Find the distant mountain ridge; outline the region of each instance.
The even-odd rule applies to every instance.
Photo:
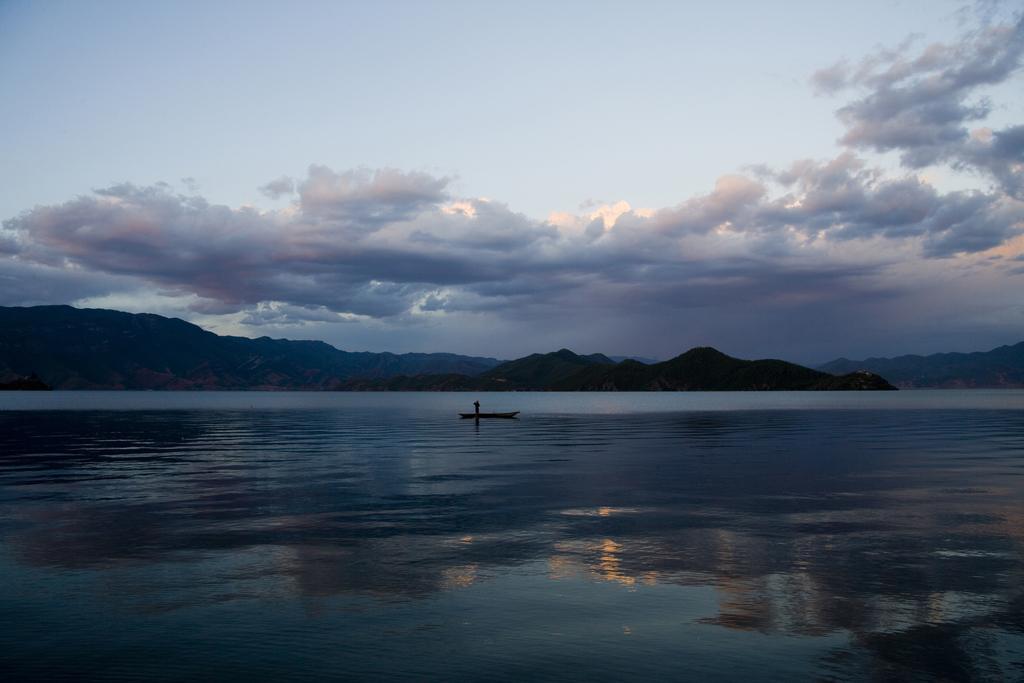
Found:
[[[635,359],[616,360],[603,354],[578,355],[567,349],[508,361],[451,354],[345,352],[319,341],[220,336],[180,319],[100,309],[78,309],[68,306],[0,307],[0,385],[37,373],[40,381],[57,389],[143,389],[418,391],[759,391],[790,390],[873,390],[893,388],[879,375],[896,371],[841,359],[816,370],[773,359],[749,361],[734,358],[709,347],[696,348],[668,361],[646,364]],[[967,358],[979,368],[996,356],[1001,363],[996,374],[1001,386],[1019,386],[1024,364],[1024,343],[983,354],[939,354],[923,360]],[[895,364],[904,359],[871,359]]]
[[[336,388],[343,391],[544,391],[553,382],[572,375],[591,365],[614,366],[614,361],[602,354],[578,355],[565,348],[555,352],[541,354],[537,353],[520,359],[504,362],[474,377],[452,375],[397,377],[385,380],[372,380],[356,379],[348,381]]]
[[[709,347],[698,347],[668,361],[647,366],[632,360],[625,360],[611,367],[593,365],[551,384],[548,388],[553,391],[772,391],[787,390],[892,389],[883,379],[881,383],[870,381],[868,376],[842,378],[784,361],[771,359],[751,361],[737,359]]]
[[[547,354],[538,354],[501,364],[477,377],[445,376],[398,377],[385,380],[351,380],[339,386],[337,390],[358,391],[778,391],[801,390],[895,390],[883,377],[867,372],[856,372],[839,377],[780,360],[747,361],[730,357],[710,347],[693,349],[669,361],[648,365],[629,359],[616,363],[601,354],[579,356],[566,349]]]
[[[609,356],[610,359],[617,363],[626,360],[634,360],[642,363],[648,365],[654,364],[660,362],[656,360],[638,356]]]
[[[35,373],[25,377],[16,379],[10,382],[0,382],[0,391],[52,391],[52,388],[39,380]]]
[[[185,321],[152,314],[135,314],[102,309],[78,309],[68,306],[43,306],[35,307],[0,307],[0,382],[8,382],[35,372],[44,383],[58,389],[254,389],[327,390],[352,377],[387,378],[402,375],[456,373],[472,376],[499,364],[500,360],[443,353],[429,354],[356,353],[341,351],[321,341],[297,341],[220,336]]]
[[[1012,346],[1005,345],[987,352],[963,353],[940,353],[927,356],[907,355],[894,358],[870,358],[858,361],[840,358],[816,367],[815,369],[834,374],[844,374],[860,370],[869,371],[884,376],[897,387],[906,389],[921,388],[1024,388],[1024,341]]]
[[[482,379],[495,379],[539,390],[546,388],[554,382],[573,375],[585,367],[594,365],[605,366],[615,365],[615,361],[600,353],[584,356],[578,355],[565,348],[558,351],[546,354],[535,354],[519,359],[502,363],[478,375]]]

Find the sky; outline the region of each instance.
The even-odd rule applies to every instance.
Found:
[[[0,306],[64,304],[178,316],[221,334],[323,340],[347,351],[450,352],[504,359],[560,349],[667,360],[695,346],[712,346],[733,356],[815,364],[838,358],[983,351],[1024,338],[1024,2],[886,1],[848,3],[532,2],[0,2]]]

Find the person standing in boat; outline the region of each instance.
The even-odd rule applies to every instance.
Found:
[[[475,413],[459,413],[461,418],[474,418],[478,419],[485,418],[514,418],[520,411],[516,411],[504,413],[480,413],[480,402],[476,400],[473,404],[475,408]]]

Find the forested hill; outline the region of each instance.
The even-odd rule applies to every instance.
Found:
[[[894,358],[870,358],[858,361],[841,358],[817,367],[821,371],[840,374],[863,370],[883,375],[891,382],[901,388],[1024,388],[1024,341],[1012,346],[1006,345],[987,352],[963,353],[941,353],[927,356],[907,355]]]
[[[562,349],[558,351],[545,354],[535,354],[519,359],[502,363],[487,371],[480,374],[481,378],[498,380],[538,390],[545,389],[554,382],[573,375],[586,367],[594,365],[605,366],[615,365],[615,361],[602,354],[578,355],[567,349]]]
[[[548,388],[553,391],[767,391],[790,390],[864,390],[893,389],[883,378],[867,373],[855,373],[851,376],[837,377],[830,374],[783,361],[770,359],[751,361],[736,359],[709,347],[698,347],[668,361],[647,365],[628,359],[613,366],[591,365],[574,374],[551,384]]]
[[[43,386],[63,389],[443,391],[721,391],[893,389],[877,372],[852,372],[841,377],[779,360],[738,360],[709,347],[696,348],[668,361],[646,365],[630,358],[617,363],[603,354],[578,355],[567,349],[501,362],[495,359],[448,354],[344,352],[320,341],[220,336],[180,319],[99,309],[78,309],[68,306],[43,306],[27,308],[0,307],[0,385],[9,389],[20,388],[33,372]]]
[[[747,361],[730,357],[712,348],[694,348],[670,361],[648,365],[629,359],[614,364],[604,355],[579,356],[565,349],[549,354],[537,354],[502,364],[473,378],[458,375],[403,377],[375,381],[351,380],[340,386],[340,390],[359,391],[713,391],[846,390],[895,390],[883,377],[867,372],[856,372],[839,377],[780,360]]]
[[[345,352],[319,341],[293,341],[264,337],[257,339],[217,335],[183,320],[151,314],[134,314],[104,309],[78,309],[68,306],[42,306],[34,307],[0,307],[0,382],[8,382],[35,373],[44,383],[58,389],[329,389],[352,377],[374,378],[451,373],[474,376],[498,364],[499,360],[447,354]]]

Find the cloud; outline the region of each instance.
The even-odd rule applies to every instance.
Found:
[[[253,326],[281,326],[304,325],[308,322],[340,323],[358,321],[360,317],[346,315],[333,312],[323,307],[298,307],[285,304],[261,304],[248,311],[239,324]]]
[[[799,161],[772,178],[787,194],[772,199],[767,183],[736,174],[720,177],[713,191],[663,210],[633,210],[624,201],[581,216],[554,213],[547,221],[533,220],[494,200],[466,199],[445,205],[444,179],[393,171],[336,173],[321,166],[312,167],[297,202],[277,212],[219,206],[200,198],[173,194],[165,188],[119,185],[59,205],[39,207],[5,223],[4,250],[22,266],[57,268],[70,263],[82,273],[135,278],[165,289],[198,296],[193,311],[224,314],[276,302],[294,307],[289,316],[300,319],[304,310],[383,318],[409,314],[429,291],[455,287],[461,294],[431,301],[431,310],[498,310],[552,301],[569,291],[623,283],[633,286],[722,286],[734,297],[768,298],[782,272],[788,281],[837,278],[844,244],[882,239],[891,243],[887,256],[857,265],[858,272],[896,258],[941,257],[987,250],[1024,231],[1024,204],[1004,195],[962,191],[943,194],[914,176],[886,178],[849,152],[827,162]],[[749,294],[737,294],[738,282],[749,288]]]
[[[966,129],[991,108],[984,99],[971,100],[983,85],[1006,81],[1020,65],[1019,25],[986,28],[950,45],[930,45],[917,56],[909,55],[910,42],[857,64],[839,63],[813,76],[822,90],[864,89],[863,96],[838,111],[848,126],[847,149],[831,160],[799,160],[784,168],[721,176],[711,190],[670,207],[634,209],[626,201],[610,202],[585,213],[553,212],[544,220],[527,217],[498,200],[451,196],[448,178],[387,168],[339,170],[313,164],[299,181],[284,176],[259,188],[270,198],[297,195],[287,207],[271,211],[215,204],[203,197],[175,194],[169,186],[120,184],[59,204],[38,206],[4,222],[0,237],[0,279],[5,278],[4,303],[72,302],[143,286],[179,294],[196,315],[233,315],[246,327],[386,321],[399,325],[450,320],[465,327],[470,317],[491,326],[514,320],[538,339],[574,334],[601,322],[608,336],[714,328],[720,336],[743,321],[792,330],[789,340],[828,319],[834,334],[851,326],[838,311],[885,311],[896,320],[907,312],[891,303],[954,271],[967,273],[994,248],[1008,249],[1024,232],[1024,204],[1020,195],[1024,126]],[[942,192],[915,172],[919,165],[937,160],[996,179],[993,188]],[[900,151],[905,168],[901,175],[883,172],[858,155],[858,148]],[[988,278],[1005,278],[1011,270],[986,268]],[[669,355],[672,349],[641,348],[650,355]]]
[[[25,262],[15,258],[0,258],[0,306],[27,306],[66,303],[86,298],[133,291],[138,288],[138,280],[130,277],[120,277],[81,268],[71,264],[46,265],[30,262]]]
[[[731,174],[719,178],[715,184],[715,190],[707,195],[692,199],[673,209],[664,209],[657,214],[657,221],[661,228],[680,233],[704,234],[717,229],[725,229],[741,225],[755,227],[756,223],[755,216],[762,199],[767,195],[767,189],[763,183],[739,174]]]
[[[1024,153],[1024,131],[1018,126],[980,136],[971,134],[968,125],[986,118],[994,106],[988,99],[977,94],[981,88],[1002,83],[1019,74],[1024,53],[1024,18],[1013,25],[988,26],[949,44],[935,43],[928,46],[917,56],[907,57],[908,42],[893,51],[883,51],[864,60],[855,67],[844,61],[816,72],[810,80],[820,91],[831,94],[852,88],[866,91],[862,97],[839,109],[837,115],[848,130],[839,142],[854,149],[871,149],[878,152],[898,151],[904,167],[916,169],[939,163],[951,163],[954,167],[975,169],[993,176],[1007,193],[1021,200]]]
[[[787,225],[807,238],[833,240],[885,238],[895,240],[918,238],[925,256],[932,258],[948,257],[958,253],[975,253],[993,248],[1024,231],[1024,204],[1002,193],[983,193],[979,191],[958,191],[941,194],[930,184],[913,175],[887,179],[876,169],[867,169],[862,161],[849,152],[827,163],[802,161],[777,174],[776,179],[785,186],[797,188],[799,193],[788,195],[757,216],[760,225]]]
[[[961,149],[954,165],[959,168],[971,168],[982,169],[994,177],[1006,193],[1019,200],[1024,200],[1024,124],[994,131],[986,127],[972,133],[970,140]]]
[[[290,195],[295,192],[295,184],[293,179],[287,176],[283,176],[280,178],[270,182],[258,188],[261,193],[274,200],[280,199],[283,196]]]
[[[426,173],[416,172],[407,173],[387,168],[378,170],[358,169],[337,173],[325,166],[312,165],[308,177],[298,188],[304,217],[321,225],[330,224],[356,230],[374,231],[391,222],[406,220],[429,206],[438,204],[449,197],[444,191],[449,178],[435,178]]]

